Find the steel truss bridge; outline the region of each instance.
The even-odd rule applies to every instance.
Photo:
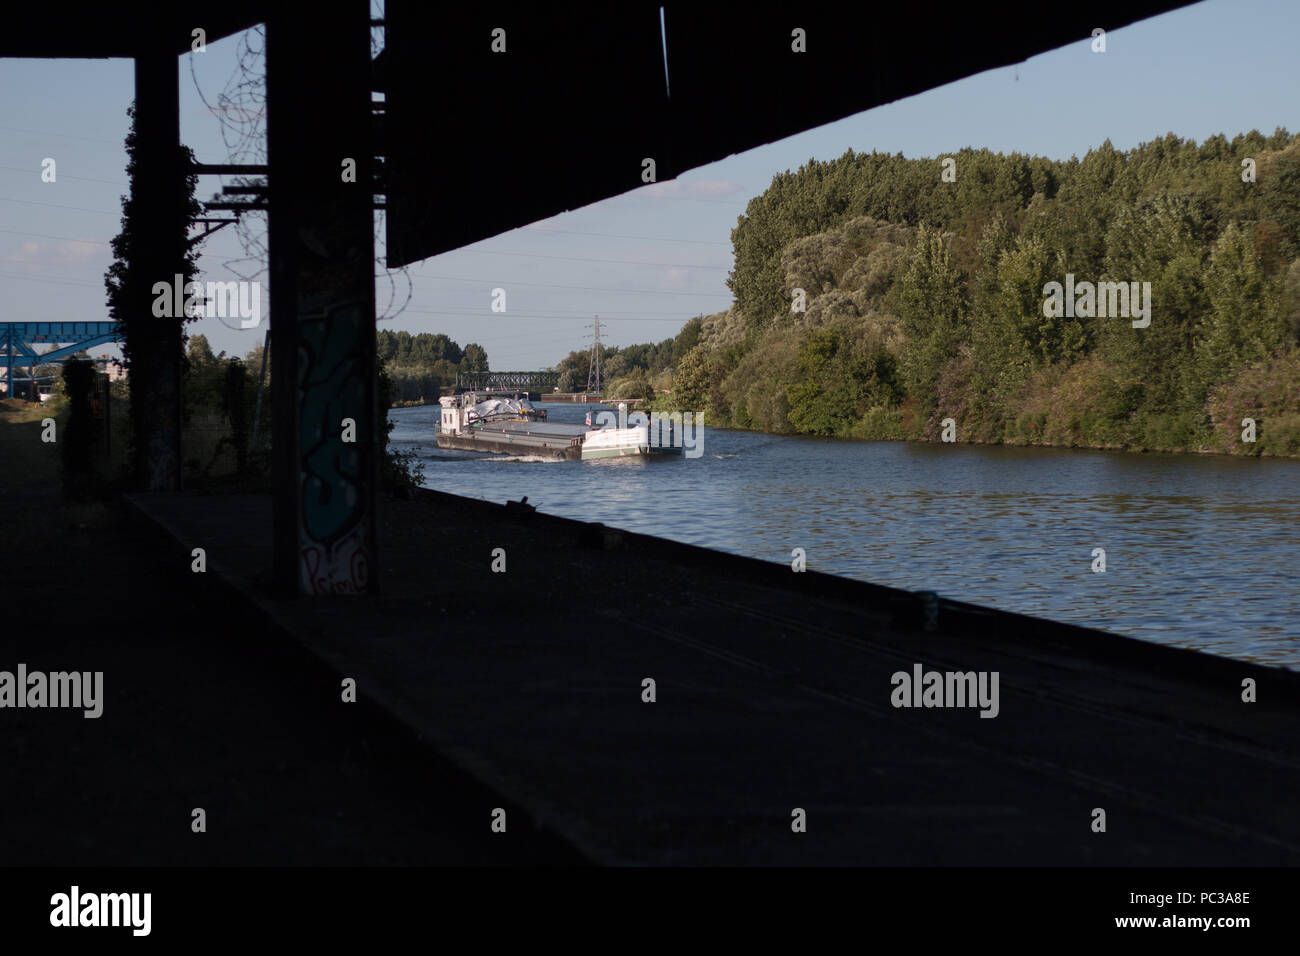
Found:
[[[558,385],[559,373],[552,371],[502,371],[504,372],[458,373],[456,385],[458,390],[517,389],[531,389],[552,388]]]
[[[122,341],[115,322],[44,322],[2,321],[0,325],[0,372],[5,377],[7,386],[6,397],[14,397],[14,382],[33,382],[36,367],[48,364],[60,364],[78,353],[98,345]],[[32,347],[38,344],[53,344],[56,348],[39,353]],[[15,375],[15,369],[27,369],[26,375]]]

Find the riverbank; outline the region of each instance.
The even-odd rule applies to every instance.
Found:
[[[510,506],[423,491],[412,500],[383,502],[383,595],[343,600],[280,600],[269,594],[270,501],[259,496],[164,496],[132,498],[142,523],[157,530],[160,551],[182,566],[194,546],[207,548],[208,574],[187,579],[314,656],[334,677],[320,681],[320,694],[352,677],[359,695],[411,730],[435,753],[514,802],[503,841],[541,825],[597,862],[681,865],[757,864],[984,865],[1279,865],[1300,863],[1300,828],[1289,797],[1300,785],[1300,675],[819,574]],[[983,675],[985,697],[950,707],[899,703],[898,676],[918,669]],[[457,824],[488,831],[491,805]],[[1243,679],[1257,687],[1257,703],[1243,701]]]
[[[819,571],[909,589],[929,589],[956,599],[1270,664],[1300,668],[1300,594],[1286,570],[1300,563],[1300,461],[921,442],[874,442],[779,436],[710,426],[706,415],[701,456],[648,463],[545,462],[448,452],[434,447],[435,409],[407,409],[391,413],[393,447],[419,457],[426,487],[500,503],[523,496],[549,512],[785,564],[796,546],[805,550],[809,566]],[[584,406],[551,405],[552,422],[583,422]],[[1094,566],[1096,548],[1106,551],[1105,572]]]
[[[1280,424],[1284,431],[1277,441],[1270,443],[1262,441],[1265,425],[1264,419],[1249,419],[1254,425],[1239,429],[1249,440],[1211,442],[1207,436],[1193,443],[1169,443],[1138,441],[1089,441],[1065,437],[1047,441],[1027,436],[983,437],[966,433],[959,419],[938,416],[924,428],[917,428],[901,409],[878,409],[868,413],[861,421],[829,433],[806,432],[760,428],[729,417],[713,414],[706,408],[705,421],[715,427],[782,437],[812,438],[862,442],[912,442],[926,444],[959,444],[993,447],[1069,449],[1147,453],[1203,455],[1243,458],[1276,458],[1286,460],[1300,460],[1300,416],[1284,416]],[[1170,416],[1168,420],[1154,424],[1153,431],[1175,433],[1186,426],[1178,416]],[[664,412],[678,411],[669,403],[661,402],[655,407]],[[1042,425],[1025,425],[1028,431],[1043,431]]]

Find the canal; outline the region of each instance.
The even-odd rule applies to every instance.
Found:
[[[428,488],[498,502],[527,498],[542,511],[787,564],[794,548],[804,548],[809,569],[915,590],[932,590],[951,598],[1278,666],[1300,666],[1300,462],[1218,457],[982,446],[835,441],[705,428],[702,457],[568,462],[479,456],[436,449],[432,438],[439,408],[429,406],[390,410],[395,447],[419,455]],[[546,405],[551,421],[581,421],[589,405]]]

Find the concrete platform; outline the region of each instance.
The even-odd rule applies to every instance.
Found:
[[[1300,675],[946,601],[937,603],[937,630],[926,631],[927,603],[905,592],[729,555],[509,507],[425,491],[412,500],[384,502],[382,597],[278,600],[269,594],[271,508],[269,498],[253,496],[134,496],[129,504],[182,562],[195,546],[207,549],[209,573],[193,583],[254,607],[270,628],[312,650],[335,674],[356,678],[359,692],[419,734],[431,748],[527,811],[534,823],[552,830],[594,862],[614,864],[1115,865],[1267,865],[1300,864]],[[897,708],[891,675],[924,670],[998,672],[998,716],[983,719],[975,708]],[[506,549],[507,572],[491,573],[492,549]],[[1242,702],[1244,679],[1255,680],[1258,703]],[[806,811],[806,833],[791,832],[795,808]],[[643,702],[643,679],[655,680],[656,702]],[[1106,811],[1106,832],[1092,829],[1097,807]]]

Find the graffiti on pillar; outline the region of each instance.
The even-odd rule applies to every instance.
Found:
[[[155,423],[155,428],[148,440],[148,471],[147,488],[151,491],[174,491],[178,485],[179,465],[176,453],[176,438],[175,431],[164,424]]]
[[[370,559],[373,520],[363,488],[374,436],[355,442],[342,441],[342,422],[347,417],[363,423],[366,419],[366,386],[370,373],[362,344],[367,311],[360,301],[301,316],[299,342],[300,462],[301,466],[300,565],[303,591],[314,594],[359,593],[366,591],[371,574]]]

